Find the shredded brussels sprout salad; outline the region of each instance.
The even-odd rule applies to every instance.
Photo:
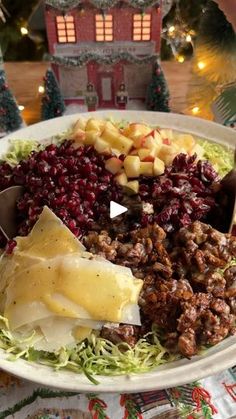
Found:
[[[126,343],[115,344],[101,337],[95,332],[90,335],[86,340],[71,347],[63,347],[58,351],[53,353],[35,350],[33,347],[37,334],[32,334],[23,340],[15,338],[9,329],[8,320],[0,315],[0,348],[4,349],[9,355],[9,359],[13,361],[22,358],[29,361],[41,363],[52,367],[58,369],[66,368],[77,373],[84,373],[92,383],[96,384],[100,383],[93,377],[96,375],[115,375],[145,372],[174,359],[162,345],[160,341],[160,332],[155,328],[143,338],[139,340],[133,348]],[[199,143],[204,150],[204,158],[209,159],[222,177],[233,167],[233,152],[226,146],[214,143],[204,140],[199,140]],[[27,158],[32,151],[44,148],[48,141],[43,145],[34,140],[12,140],[8,151],[2,159],[11,165],[15,165],[23,159]],[[68,133],[64,133],[53,138],[50,142],[57,142],[59,143],[65,139]],[[120,126],[124,126],[126,121],[121,121]],[[236,265],[236,259],[231,263]]]
[[[15,337],[9,329],[8,320],[0,315],[0,348],[4,349],[9,355],[9,360],[15,361],[20,358],[33,362],[37,362],[58,369],[66,369],[78,373],[84,373],[93,384],[99,384],[99,381],[94,378],[94,375],[103,375],[110,376],[146,372],[162,364],[170,361],[174,359],[161,344],[158,335],[157,328],[138,341],[136,345],[132,348],[126,343],[115,344],[105,339],[100,337],[94,332],[84,341],[77,344],[71,347],[63,347],[54,353],[35,350],[33,346],[37,337],[35,333],[22,340]]]

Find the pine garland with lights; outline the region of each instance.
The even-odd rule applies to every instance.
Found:
[[[8,86],[6,80],[6,75],[4,70],[0,68],[0,134],[5,134],[16,130],[20,128],[23,123],[17,103]]]
[[[147,89],[147,93],[146,104],[148,110],[155,111],[168,112],[170,111],[169,104],[169,92],[167,84],[165,79],[164,74],[158,62],[156,62],[154,66],[153,71],[152,79]]]
[[[187,96],[188,104],[188,112],[201,117],[209,119],[213,119],[213,115],[211,107],[212,103],[216,99],[223,88],[228,84],[236,81],[236,34],[233,29],[231,24],[227,20],[222,12],[215,3],[210,2],[205,11],[200,26],[198,40],[195,49],[195,56],[192,69],[193,75],[189,91]]]
[[[45,92],[42,98],[42,102],[41,113],[42,120],[46,120],[57,117],[62,116],[65,110],[65,105],[64,100],[61,93],[55,76],[52,70],[50,68],[46,73],[44,81],[45,87],[44,85]]]
[[[153,54],[140,57],[128,52],[116,52],[106,55],[102,53],[96,52],[83,52],[77,57],[62,57],[54,55],[47,55],[46,58],[48,58],[50,62],[54,64],[61,65],[64,67],[77,67],[79,68],[84,66],[90,62],[93,61],[99,64],[108,64],[112,65],[118,63],[116,62],[124,61],[135,64],[142,64],[154,62],[158,58],[158,54]]]

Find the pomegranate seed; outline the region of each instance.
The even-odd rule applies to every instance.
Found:
[[[5,250],[6,254],[10,255],[10,253],[11,255],[13,251],[17,244],[18,243],[14,240],[9,240],[7,243]]]
[[[61,209],[58,211],[57,210],[57,214],[59,217],[60,218],[63,220],[65,220],[69,215],[67,210],[63,208]]]
[[[67,227],[72,231],[76,228],[77,225],[75,220],[74,219],[70,219],[67,223]]]
[[[89,204],[94,203],[96,199],[96,196],[94,192],[87,191],[85,194],[86,200],[87,200]]]

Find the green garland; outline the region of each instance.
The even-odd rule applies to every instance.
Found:
[[[66,67],[81,67],[85,66],[89,62],[93,61],[99,64],[105,64],[112,65],[118,63],[116,62],[125,61],[129,63],[142,64],[151,63],[155,61],[159,58],[158,54],[147,55],[149,56],[138,57],[132,54],[127,52],[115,53],[107,55],[103,55],[98,53],[94,53],[84,52],[77,57],[71,58],[73,57],[61,57],[53,55],[47,55],[47,59],[54,64],[60,65]]]
[[[45,4],[59,10],[65,11],[65,12],[72,9],[77,7],[82,4],[83,0],[45,0]],[[160,4],[160,0],[127,0],[127,4],[135,8],[144,10],[155,5],[159,5]],[[90,0],[90,1],[96,8],[105,10],[114,7],[116,3],[117,3],[121,0]]]

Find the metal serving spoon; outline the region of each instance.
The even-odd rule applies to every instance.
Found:
[[[236,225],[236,149],[235,147],[234,154],[234,166],[232,170],[221,180],[221,191],[220,189],[221,194],[224,198],[226,200],[225,205],[224,219],[222,224],[223,226],[224,232],[229,232],[229,233],[233,232],[233,229]]]
[[[16,219],[15,213],[17,201],[23,193],[24,188],[21,186],[13,186],[0,192],[0,230],[3,234],[7,240],[11,239],[15,237],[17,232]],[[235,147],[234,158],[234,167],[221,181],[221,188],[220,190],[221,196],[224,196],[225,204],[225,209],[222,214],[222,223],[222,227],[220,227],[220,231],[225,232],[232,232],[233,228],[236,224],[236,149]]]
[[[0,192],[0,230],[3,234],[7,240],[11,239],[15,237],[17,233],[16,218],[16,203],[22,194],[24,188],[21,186],[12,186]]]

